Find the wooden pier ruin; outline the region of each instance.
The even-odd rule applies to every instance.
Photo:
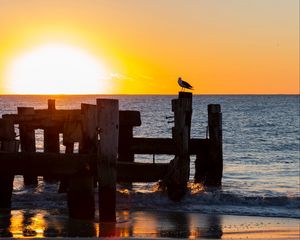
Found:
[[[171,101],[174,114],[174,126],[172,130],[172,138],[137,138],[133,136],[133,128],[141,125],[140,111],[120,111],[118,100],[110,99],[97,99],[95,104],[81,104],[81,109],[69,110],[57,110],[55,106],[55,100],[48,100],[48,109],[35,109],[31,107],[18,107],[17,114],[4,114],[0,120],[0,209],[10,209],[14,175],[24,175],[24,185],[37,184],[37,176],[43,176],[44,180],[60,179],[62,191],[66,190],[70,217],[80,219],[93,219],[95,212],[94,189],[97,185],[99,196],[99,214],[101,222],[116,222],[115,208],[116,202],[116,182],[152,182],[161,181],[171,200],[178,201],[185,195],[190,175],[190,155],[196,155],[194,181],[205,186],[221,187],[223,167],[222,144],[222,116],[220,104],[208,104],[208,129],[209,137],[205,139],[191,139],[192,93],[180,92],[178,98]],[[175,156],[169,163],[142,163],[134,161],[138,154],[165,154]],[[44,152],[36,152],[35,129],[44,129]],[[59,134],[62,134],[66,153],[60,153],[59,140]],[[16,140],[15,126],[19,125],[19,132],[20,140]],[[74,154],[74,143],[79,143],[79,152]]]

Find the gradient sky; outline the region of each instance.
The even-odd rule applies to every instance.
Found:
[[[112,86],[106,93],[175,94],[179,91],[176,81],[179,76],[193,85],[197,94],[299,94],[299,0],[105,0],[79,0],[75,1],[43,0],[0,0],[0,93],[8,93],[6,73],[9,64],[23,53],[47,42],[63,43],[83,49],[105,64],[110,77],[104,80],[111,82]],[[83,90],[82,94],[90,93]]]

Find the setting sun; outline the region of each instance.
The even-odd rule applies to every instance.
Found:
[[[7,69],[5,78],[8,85],[8,90],[10,93],[21,94],[91,94],[106,93],[110,83],[109,82],[107,70],[101,61],[83,50],[72,46],[56,43],[51,43],[42,45],[23,53],[15,58],[9,65]]]

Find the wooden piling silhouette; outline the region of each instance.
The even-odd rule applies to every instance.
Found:
[[[208,121],[209,143],[208,148],[204,149],[196,155],[195,168],[195,182],[201,183],[205,186],[210,187],[220,187],[222,179],[223,171],[223,153],[222,146],[223,142],[222,137],[222,119],[221,106],[218,104],[210,104],[207,109],[208,113]]]
[[[47,153],[59,153],[60,151],[59,135],[59,131],[57,126],[54,125],[49,127],[44,128],[44,152]],[[55,111],[56,110],[55,101],[54,99],[49,99],[48,102],[48,113],[50,117]],[[44,175],[44,180],[49,181],[53,181],[58,180],[57,177],[58,176],[54,176]]]
[[[67,195],[69,211],[69,217],[77,219],[93,219],[95,214],[94,189],[94,178],[90,166],[87,164],[81,171],[76,174],[69,177]],[[64,143],[67,149],[68,145],[74,146],[74,142],[79,142],[79,153],[88,154],[95,154],[96,152],[97,137],[96,124],[96,106],[89,104],[81,104],[81,121],[74,121],[74,119],[69,119],[72,124],[66,124],[64,135]]]
[[[118,100],[106,99],[97,99],[97,123],[99,134],[100,141],[98,146],[97,159],[98,178],[99,188],[98,187],[99,195],[99,217],[101,222],[116,222],[116,216],[115,212],[116,204],[116,185],[117,175],[116,168],[118,149],[119,121],[119,109]]]
[[[172,110],[174,114],[174,126],[172,130],[172,138],[141,138],[133,136],[133,127],[141,125],[140,115],[139,111],[119,111],[118,100],[108,99],[97,99],[96,105],[82,104],[81,109],[65,110],[55,110],[55,100],[48,100],[48,109],[18,108],[18,114],[4,114],[0,120],[0,208],[10,209],[11,203],[12,184],[14,175],[36,176],[57,176],[65,182],[70,217],[78,219],[93,219],[95,214],[94,187],[96,177],[98,184],[99,217],[101,222],[116,222],[116,182],[152,182],[161,181],[166,188],[170,199],[178,202],[185,195],[190,175],[190,155],[196,155],[195,170],[195,182],[201,182],[205,186],[221,187],[223,167],[222,144],[222,115],[220,105],[214,104],[208,105],[208,129],[209,137],[205,139],[191,139],[192,93],[180,92],[178,99],[172,100]],[[162,154],[175,155],[174,159],[165,163],[148,163],[134,162],[139,154]],[[34,129],[44,129],[44,153],[35,152]],[[15,139],[14,124],[19,124],[20,132],[21,152],[18,152],[18,143]],[[63,142],[66,148],[66,153],[59,153],[59,136],[62,132]],[[79,142],[79,153],[74,153],[74,142]]]
[[[18,150],[18,144],[16,140],[15,141],[15,136],[14,125],[12,121],[8,119],[0,119],[0,139],[1,143],[0,147],[0,151],[13,152],[17,152]],[[0,174],[0,209],[10,209],[11,207],[11,201],[13,188],[14,174],[5,172],[7,173]]]
[[[221,184],[223,169],[223,161],[222,138],[222,119],[221,106],[218,104],[212,104],[208,105],[208,121],[209,133],[209,137],[211,141],[210,150],[211,168],[211,172],[208,182],[207,180],[207,185],[219,187]]]
[[[190,167],[189,144],[191,123],[192,105],[192,93],[184,92],[180,92],[178,99],[172,99],[172,110],[174,113],[174,126],[172,132],[173,139],[175,143],[176,149],[176,153],[175,157],[170,164],[169,168],[168,173],[164,181],[167,188],[168,194],[171,199],[175,201],[179,201],[185,195],[187,188],[187,182],[189,181]]]
[[[54,125],[55,126],[48,127],[44,129],[44,152],[55,153],[59,153],[59,132],[58,127]],[[52,113],[53,115],[56,109],[55,104],[55,100],[53,99],[49,99],[48,102],[48,114],[51,116]]]
[[[22,124],[19,124],[19,131],[20,137],[21,151],[24,152],[36,152],[35,139],[35,133],[34,129],[24,123],[20,123]],[[32,107],[19,107],[17,108],[18,114],[22,115],[29,116],[34,114],[34,108]],[[26,185],[37,184],[38,182],[37,176],[31,175],[24,175],[24,184]]]
[[[119,119],[120,117],[119,138],[118,161],[125,162],[134,162],[134,153],[131,149],[130,146],[132,145],[133,139],[133,127],[141,125],[140,112],[136,111],[121,111],[120,114]]]

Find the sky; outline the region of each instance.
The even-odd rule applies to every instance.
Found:
[[[78,93],[83,94],[96,93],[119,94],[176,94],[180,89],[176,82],[179,76],[193,85],[195,94],[299,94],[299,0],[293,0],[105,0],[61,0],[0,0],[0,94],[31,93]]]

